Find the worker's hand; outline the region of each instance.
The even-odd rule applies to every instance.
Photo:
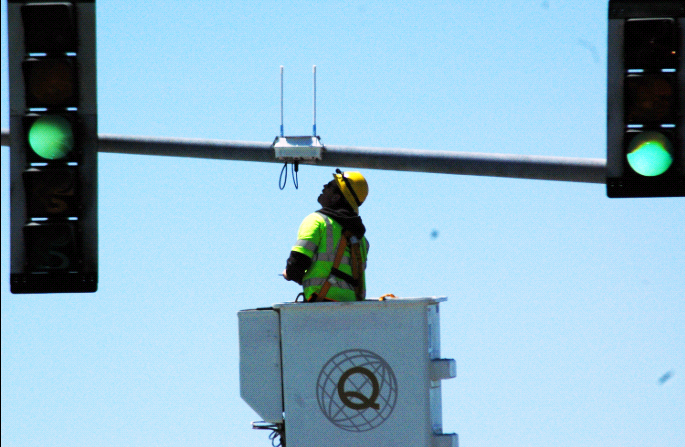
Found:
[[[296,284],[302,285],[302,282],[300,281],[295,280],[288,277],[286,270],[284,270],[281,274],[282,277],[289,281],[294,281],[298,283]]]

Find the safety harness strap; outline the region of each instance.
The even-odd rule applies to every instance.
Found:
[[[359,239],[351,234],[349,231],[344,231],[339,242],[330,275],[324,282],[320,291],[317,293],[312,294],[309,301],[319,302],[329,300],[327,294],[331,286],[331,276],[335,276],[353,285],[355,292],[355,296],[357,300],[364,300],[364,286],[361,279],[362,264],[361,255],[359,245]],[[352,269],[353,274],[352,277],[342,272],[338,269],[348,244],[352,244],[350,248]]]
[[[363,284],[362,265],[362,259],[360,249],[360,242],[358,238],[353,235],[350,240],[351,244],[350,252],[351,258],[352,275],[355,281],[352,285],[354,286],[356,300],[359,301],[364,300],[365,296],[365,285]]]

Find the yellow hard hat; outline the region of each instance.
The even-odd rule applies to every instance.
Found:
[[[342,172],[338,169],[336,169],[336,173],[332,175],[336,181],[339,188],[346,200],[351,206],[355,213],[358,213],[358,208],[365,200],[368,194],[368,185],[365,179],[361,173],[348,171]]]

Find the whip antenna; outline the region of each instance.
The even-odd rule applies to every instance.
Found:
[[[283,115],[283,76],[284,66],[281,65],[280,68],[281,93],[281,99],[280,103],[281,107],[281,117],[280,132],[280,136],[283,137],[284,136]]]
[[[313,65],[313,135],[315,138],[317,134],[316,127],[316,65]]]

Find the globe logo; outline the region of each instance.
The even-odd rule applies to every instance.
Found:
[[[347,431],[360,432],[371,430],[382,424],[391,415],[397,400],[397,380],[389,364],[381,357],[373,352],[362,349],[353,349],[341,352],[332,357],[322,368],[318,378],[316,391],[318,404],[324,415],[336,426]]]

